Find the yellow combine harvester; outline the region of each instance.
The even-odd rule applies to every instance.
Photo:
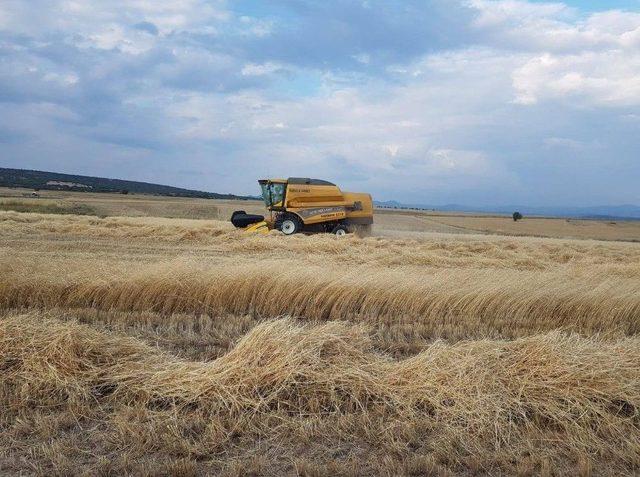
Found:
[[[230,221],[238,228],[243,228],[248,232],[266,233],[274,228],[281,231],[287,236],[300,232],[309,233],[330,233],[342,235],[360,230],[368,232],[373,222],[373,205],[371,195],[364,193],[343,192],[333,183],[322,180],[303,178],[291,178],[287,179],[273,179],[259,180],[265,205],[271,213],[271,217],[267,219],[261,215],[248,214],[244,211],[235,211]]]

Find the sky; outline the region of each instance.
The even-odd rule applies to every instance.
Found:
[[[572,206],[640,204],[640,0],[542,2],[518,0],[329,1],[81,0],[1,0],[0,5],[0,166],[138,180],[222,193],[258,194],[258,178],[300,176],[331,180],[347,190],[371,192],[375,199],[425,204]]]

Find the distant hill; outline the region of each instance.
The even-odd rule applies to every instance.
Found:
[[[574,207],[552,206],[541,207],[520,205],[488,206],[472,206],[460,204],[433,205],[415,204],[403,204],[396,201],[389,201],[381,202],[375,201],[374,203],[377,207],[407,209],[432,210],[446,212],[464,212],[490,214],[497,214],[509,216],[515,211],[521,212],[525,217],[529,215],[538,216],[572,218],[600,220],[640,220],[640,206],[630,205],[608,206]]]
[[[92,192],[125,193],[131,193],[157,195],[165,196],[216,199],[234,199],[245,200],[254,198],[247,196],[238,196],[231,194],[224,194],[192,190],[157,184],[142,182],[58,173],[20,169],[0,168],[0,187],[16,187],[46,190],[58,190]]]

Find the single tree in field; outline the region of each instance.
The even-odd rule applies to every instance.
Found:
[[[516,212],[513,213],[513,219],[516,223],[519,220],[523,219],[523,215],[521,213],[516,211]]]

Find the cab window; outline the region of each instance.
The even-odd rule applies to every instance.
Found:
[[[272,205],[275,205],[282,202],[284,198],[285,190],[285,184],[280,183],[278,184],[270,184]]]
[[[283,201],[285,192],[285,184],[281,183],[266,183],[261,185],[262,195],[265,203],[267,207],[277,204]]]

